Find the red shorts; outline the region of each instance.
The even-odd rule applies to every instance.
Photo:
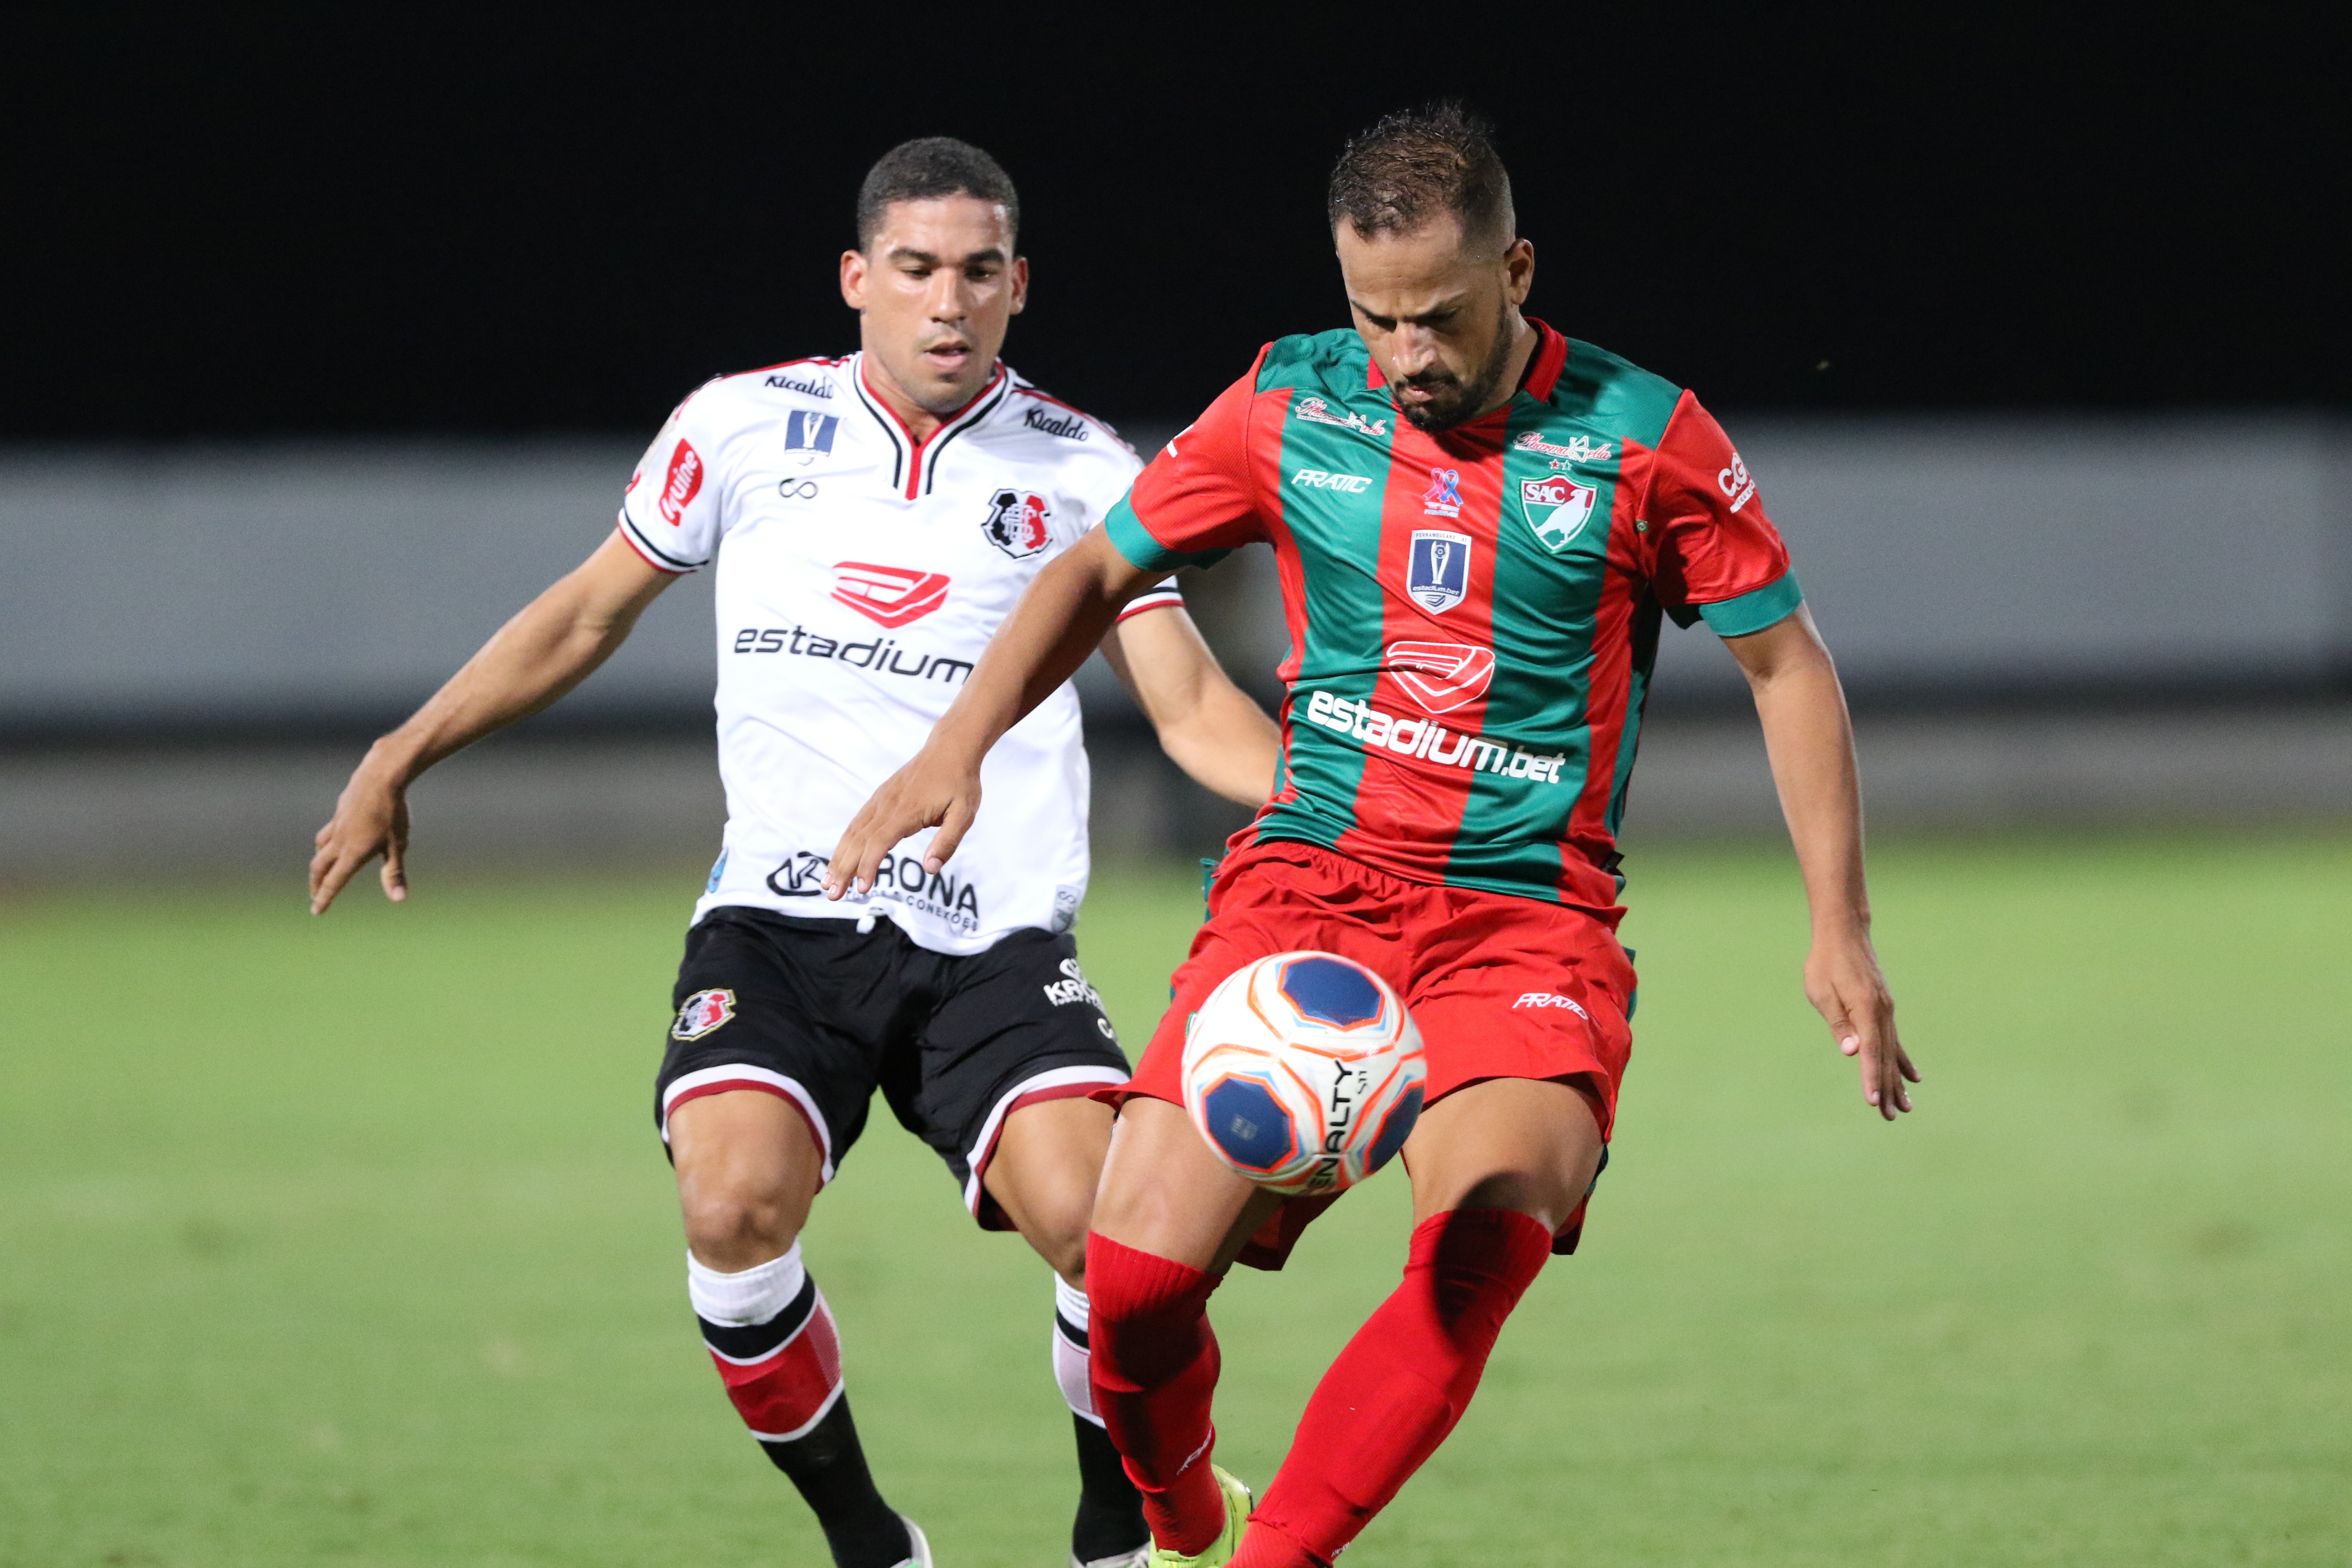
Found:
[[[1130,1082],[1095,1096],[1117,1106],[1136,1093],[1182,1105],[1181,1063],[1187,1021],[1218,983],[1248,961],[1282,952],[1320,949],[1360,962],[1384,978],[1411,1011],[1425,1043],[1428,1104],[1477,1081],[1498,1078],[1567,1081],[1585,1094],[1607,1141],[1628,1053],[1634,969],[1606,915],[1521,897],[1407,881],[1315,845],[1262,840],[1227,857],[1210,894],[1210,915],[1173,978],[1173,997]],[[1337,1195],[1289,1199],[1244,1252],[1243,1262],[1277,1268],[1307,1223]],[[1555,1241],[1555,1251],[1571,1251],[1581,1228],[1582,1206]]]

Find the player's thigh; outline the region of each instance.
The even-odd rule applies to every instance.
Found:
[[[675,994],[677,1008],[656,1084],[655,1117],[675,1163],[690,1246],[711,1267],[736,1269],[765,1261],[789,1247],[804,1221],[812,1199],[862,1130],[882,1057],[883,1023],[857,1014],[856,1000],[875,989],[895,958],[889,947],[842,922],[793,921],[757,910],[721,910],[689,931]]]
[[[824,1155],[805,1118],[789,1100],[762,1090],[736,1089],[695,1099],[676,1108],[668,1118],[669,1144],[689,1246],[707,1266],[730,1272],[754,1267],[786,1251],[803,1229],[822,1180]]]
[[[1112,1109],[1087,1097],[1077,1096],[1039,1100],[1009,1112],[983,1175],[983,1190],[1029,1242],[1065,1278],[1076,1284],[1083,1279],[1086,1235],[1113,1123]]]
[[[1424,1110],[1402,1151],[1413,1188],[1416,1223],[1448,1210],[1468,1207],[1503,1208],[1529,1215],[1557,1233],[1570,1221],[1597,1174],[1603,1145],[1591,1090],[1568,1081],[1497,1078],[1467,1085]]]
[[[1279,1201],[1240,1176],[1208,1147],[1182,1108],[1142,1094],[1129,1098],[1116,1123],[1094,1207],[1093,1229],[1129,1247],[1210,1272],[1222,1272]]]

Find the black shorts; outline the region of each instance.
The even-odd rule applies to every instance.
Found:
[[[1097,995],[1079,972],[1073,936],[1024,929],[974,955],[944,955],[921,948],[887,920],[861,933],[853,921],[793,918],[751,907],[714,909],[689,931],[673,999],[677,1010],[656,1082],[656,1119],[667,1142],[667,1117],[680,1102],[737,1089],[775,1093],[800,1110],[818,1142],[826,1183],[864,1130],[870,1099],[878,1087],[900,1122],[940,1154],[962,1186],[966,1205],[985,1229],[1012,1228],[982,1184],[1006,1116],[1024,1104],[1085,1094],[1128,1080],[1129,1068]]]

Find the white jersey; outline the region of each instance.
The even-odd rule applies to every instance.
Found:
[[[1067,930],[1087,890],[1089,773],[1076,693],[1066,684],[1010,731],[984,760],[979,816],[945,870],[927,876],[919,857],[929,832],[896,847],[868,896],[821,897],[830,855],[856,811],[919,749],[1036,572],[1101,521],[1141,466],[1110,427],[1047,396],[1000,364],[984,390],[919,443],[864,381],[861,355],[801,361],[713,380],[679,405],[632,477],[618,521],[623,535],[660,570],[680,574],[717,563],[718,736],[729,814],[722,850],[695,913],[746,904],[803,917],[889,918],[921,947],[950,954],[979,952],[1016,929]],[[1181,601],[1161,589],[1130,605],[1129,615]]]

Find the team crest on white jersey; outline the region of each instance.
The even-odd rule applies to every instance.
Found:
[[[1461,603],[1465,596],[1473,540],[1467,534],[1442,530],[1414,530],[1412,534],[1406,589],[1408,595],[1423,608],[1433,613],[1442,613]]]
[[[711,989],[696,993],[682,1005],[671,1033],[673,1037],[684,1041],[699,1039],[735,1017],[735,994],[730,989]]]
[[[1523,480],[1520,489],[1523,514],[1538,538],[1550,552],[1559,552],[1575,541],[1590,520],[1597,500],[1597,487],[1578,484],[1561,474]]]
[[[1010,557],[1020,559],[1037,553],[1049,542],[1048,522],[1051,513],[1042,495],[1006,488],[993,493],[990,512],[982,526],[986,538]]]

